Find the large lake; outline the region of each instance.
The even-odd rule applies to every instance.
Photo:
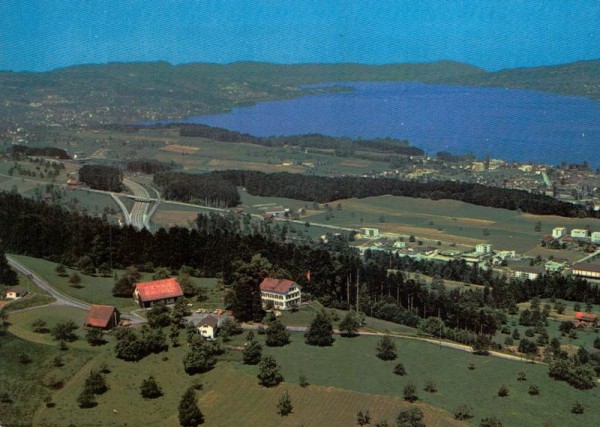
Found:
[[[392,137],[409,140],[412,145],[422,148],[431,156],[440,150],[458,154],[472,153],[479,157],[488,156],[509,160],[530,161],[557,164],[563,161],[580,163],[586,160],[595,167],[600,166],[600,104],[581,97],[562,96],[524,90],[478,87],[469,87],[412,83],[360,83],[338,84],[353,87],[353,91],[304,96],[297,99],[259,103],[250,107],[238,108],[226,114],[191,117],[185,121],[221,127],[258,136],[287,135],[312,133],[359,138]]]

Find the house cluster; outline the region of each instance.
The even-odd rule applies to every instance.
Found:
[[[571,229],[570,231],[565,227],[556,227],[552,229],[552,234],[544,237],[544,240],[548,243],[553,241],[557,241],[560,243],[571,243],[576,240],[584,241],[593,243],[600,244],[600,231],[595,231],[591,232],[587,229]]]
[[[279,279],[267,277],[260,283],[260,287],[262,304],[265,309],[288,310],[301,305],[301,287],[293,281],[286,279]],[[163,279],[136,283],[134,289],[133,298],[141,308],[150,308],[157,304],[173,304],[184,295],[176,278]],[[234,318],[230,311],[216,310],[212,313],[197,312],[188,317],[188,321],[197,328],[199,334],[208,339],[214,339],[223,323]],[[89,309],[84,325],[88,327],[99,328],[105,330],[109,330],[119,325],[121,320],[120,312],[116,307],[107,305],[92,305]]]

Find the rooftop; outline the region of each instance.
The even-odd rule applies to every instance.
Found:
[[[136,284],[135,287],[141,300],[145,302],[149,301],[153,301],[170,298],[174,298],[183,296],[183,293],[179,284],[175,278],[164,279],[146,282],[141,282]]]
[[[292,281],[287,279],[265,278],[260,285],[260,290],[265,291],[279,293],[284,293],[288,292],[291,287],[298,284]]]

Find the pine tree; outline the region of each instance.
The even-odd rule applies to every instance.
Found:
[[[292,412],[293,408],[292,404],[291,399],[288,392],[286,390],[283,395],[280,398],[278,402],[277,409],[277,413],[282,416],[286,416],[290,414]]]
[[[15,286],[19,283],[17,274],[15,272],[9,265],[6,257],[4,249],[0,245],[0,285],[9,286]]]
[[[394,342],[389,335],[384,335],[378,344],[376,349],[377,351],[377,357],[383,360],[392,360],[396,359],[397,355],[396,347]]]
[[[321,310],[315,317],[311,323],[309,328],[305,334],[305,343],[310,345],[321,346],[331,346],[334,340],[333,335],[333,328],[331,320],[325,311]]]
[[[266,387],[272,387],[277,385],[283,381],[283,377],[279,371],[279,367],[276,362],[272,356],[267,356],[262,359],[259,365],[259,374],[257,375],[260,384]]]
[[[268,325],[266,332],[266,345],[270,347],[277,347],[284,346],[290,342],[289,339],[290,335],[283,324],[278,320],[274,320]]]
[[[243,360],[244,364],[255,365],[259,363],[261,359],[262,351],[262,346],[257,340],[252,337],[246,344],[243,353]]]
[[[189,388],[182,397],[179,404],[178,417],[181,426],[188,427],[195,427],[204,423],[204,417],[196,402],[195,392],[193,388]]]

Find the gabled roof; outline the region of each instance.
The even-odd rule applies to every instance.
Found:
[[[216,317],[212,315],[212,314],[205,317],[196,323],[196,327],[209,326],[213,328],[214,329],[218,326],[218,321],[217,317]]]
[[[92,305],[89,309],[85,322],[85,326],[86,325],[103,328],[107,327],[116,309],[114,306],[102,305]]]
[[[175,278],[170,278],[152,281],[136,283],[135,290],[137,290],[140,300],[144,302],[153,301],[171,298],[182,297],[183,293],[179,284]]]
[[[575,317],[576,320],[593,321],[595,320],[597,316],[594,314],[582,312],[576,312]]]
[[[25,291],[25,288],[21,287],[13,287],[5,291],[8,293],[13,292],[16,294],[23,294],[27,291]]]
[[[579,263],[572,266],[573,270],[577,270],[591,272],[600,272],[600,264],[583,263]]]
[[[260,285],[260,290],[265,291],[279,293],[284,293],[288,292],[291,287],[294,286],[300,287],[296,283],[290,280],[286,279],[265,278]]]

